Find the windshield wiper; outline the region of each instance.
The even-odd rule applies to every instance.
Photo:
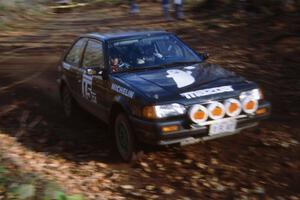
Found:
[[[125,70],[126,71],[130,71],[145,70],[149,70],[165,68],[178,65],[190,65],[198,63],[200,63],[203,61],[180,61],[178,62],[166,63],[162,64],[149,66],[141,67],[131,67]]]
[[[125,70],[126,72],[131,71],[136,71],[145,70],[160,69],[165,67],[165,65],[161,64],[160,65],[156,65],[148,66],[141,67],[135,66],[137,67],[131,67]]]
[[[176,61],[178,62],[173,62],[164,64],[164,66],[168,67],[169,66],[184,65],[190,65],[200,63],[203,61]]]

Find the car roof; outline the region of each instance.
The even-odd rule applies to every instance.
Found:
[[[102,40],[102,41],[106,40],[110,40],[121,39],[130,37],[141,36],[148,35],[146,36],[152,35],[169,34],[170,34],[169,32],[165,31],[121,31],[117,32],[99,33],[90,33],[82,35],[81,37],[90,37]]]

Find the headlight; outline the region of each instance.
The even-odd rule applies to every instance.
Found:
[[[164,105],[148,106],[144,107],[143,112],[143,117],[150,119],[164,118],[167,117],[175,116],[184,114],[186,111],[185,107],[182,105],[175,103],[173,104]]]
[[[240,100],[242,100],[246,98],[247,97],[251,97],[253,99],[258,100],[263,99],[263,94],[261,90],[259,89],[254,89],[252,90],[246,91],[241,93],[240,96]]]

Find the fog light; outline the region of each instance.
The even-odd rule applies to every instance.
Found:
[[[162,132],[172,132],[180,130],[178,129],[180,128],[176,125],[172,125],[170,126],[166,126],[162,127]]]
[[[245,106],[245,107],[247,110],[251,110],[255,108],[255,102],[253,101],[249,101]]]
[[[201,105],[196,104],[196,105],[193,106],[189,111],[189,115],[191,120],[195,123],[200,123],[205,122],[208,118],[208,113],[207,108]]]
[[[257,110],[258,106],[258,101],[256,99],[249,97],[245,97],[247,98],[243,99],[242,103],[244,112],[248,114],[256,113],[254,112]]]
[[[229,99],[227,100],[226,100],[224,104],[225,104],[226,114],[229,116],[233,117],[238,116],[241,112],[242,108],[241,104],[238,100],[234,99]]]
[[[223,104],[219,102],[213,102],[208,106],[209,116],[210,118],[215,120],[223,118],[225,114],[225,108]]]
[[[257,110],[256,113],[257,115],[261,115],[267,113],[267,109],[265,108],[261,108]]]

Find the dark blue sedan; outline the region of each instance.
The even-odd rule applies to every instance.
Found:
[[[256,126],[260,120],[265,119],[270,113],[270,105],[264,98],[262,92],[257,84],[220,67],[206,62],[208,55],[197,53],[189,47],[174,34],[162,31],[145,31],[141,32],[129,32],[102,34],[94,33],[81,36],[74,42],[60,62],[60,74],[59,89],[66,116],[70,117],[77,113],[78,105],[108,124],[115,139],[117,148],[121,156],[125,161],[129,161],[137,150],[138,144],[142,142],[158,145],[165,145],[176,144],[185,145],[238,133],[244,129]]]

